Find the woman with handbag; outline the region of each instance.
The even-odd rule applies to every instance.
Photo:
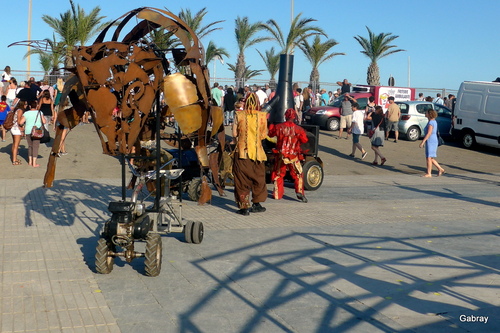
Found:
[[[436,120],[437,116],[437,112],[432,109],[428,109],[425,115],[429,120],[427,125],[425,128],[425,136],[419,146],[421,149],[425,143],[426,164],[427,168],[427,172],[421,176],[428,178],[432,177],[432,168],[434,164],[438,170],[438,176],[440,176],[446,172],[439,164],[435,158],[437,157],[438,139],[437,132],[438,134],[438,128]]]
[[[40,142],[40,138],[36,138],[39,134],[40,129],[43,135],[44,128],[43,126],[46,121],[43,115],[37,108],[37,101],[31,101],[29,104],[30,109],[23,114],[20,120],[19,125],[25,125],[25,129],[26,137],[28,144],[28,149],[29,165],[35,167],[35,168],[41,166],[36,163],[37,161],[38,153]]]
[[[372,129],[373,133],[371,137],[371,148],[375,153],[375,158],[371,165],[379,165],[378,159],[380,158],[380,165],[385,165],[386,159],[380,151],[380,147],[383,147],[384,143],[385,135],[385,118],[383,110],[381,106],[375,106],[375,111],[367,115],[366,119],[372,121]]]

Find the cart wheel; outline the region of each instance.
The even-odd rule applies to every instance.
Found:
[[[95,259],[96,271],[101,274],[109,274],[113,269],[114,261],[114,257],[108,253],[113,250],[113,246],[104,238],[100,238],[98,241],[96,251]]]
[[[161,270],[162,256],[162,240],[160,234],[154,233],[149,233],[146,239],[145,265],[146,275],[153,277],[158,276]]]
[[[303,174],[304,188],[309,191],[313,191],[318,189],[321,185],[323,181],[323,169],[320,163],[315,160],[311,160],[306,162],[303,166]]]
[[[193,178],[189,183],[187,192],[188,194],[189,199],[193,201],[198,201],[201,195],[201,188],[202,180],[199,178]]]
[[[196,244],[200,244],[202,242],[204,234],[204,227],[202,222],[197,221],[193,223],[192,232],[192,243]]]
[[[188,243],[192,243],[193,241],[192,237],[193,223],[194,225],[193,221],[187,221],[186,225],[184,227],[184,231],[185,241]]]

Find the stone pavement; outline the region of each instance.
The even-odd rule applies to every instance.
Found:
[[[285,198],[280,201],[269,199],[265,204],[267,212],[244,217],[235,214],[231,188],[227,197],[214,197],[211,205],[199,206],[185,199],[183,212],[186,219],[204,222],[206,239],[199,245],[185,243],[180,233],[163,236],[163,266],[160,276],[153,278],[144,275],[144,260],[139,258],[129,264],[118,258],[110,275],[96,274],[94,264],[95,247],[104,222],[109,216],[106,205],[120,196],[120,179],[58,179],[51,190],[40,188],[41,181],[30,179],[0,180],[1,317],[0,332],[349,332],[500,332],[500,256],[498,250],[500,231],[500,173],[463,173],[430,179],[401,174],[327,176],[322,187],[317,191],[308,193],[309,203],[305,204],[295,201],[292,187],[287,188]]]

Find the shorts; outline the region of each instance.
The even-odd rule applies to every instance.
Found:
[[[340,123],[340,128],[342,129],[348,127],[346,128],[350,128],[352,124],[352,115],[349,115],[345,116],[341,116]]]
[[[354,144],[359,143],[359,139],[361,135],[362,134],[354,134],[353,132],[352,136],[353,134],[353,142]]]
[[[398,125],[399,121],[387,121],[386,131],[388,132],[393,131],[398,131]]]

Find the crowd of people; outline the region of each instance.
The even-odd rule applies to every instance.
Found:
[[[9,112],[13,113],[13,121],[10,130],[12,138],[11,157],[11,161],[14,166],[23,165],[19,155],[20,144],[22,139],[26,139],[28,147],[28,165],[35,167],[40,167],[37,162],[40,140],[32,136],[32,129],[43,127],[46,132],[55,131],[57,123],[57,116],[59,101],[61,97],[64,85],[63,78],[58,78],[56,84],[50,86],[48,81],[36,81],[33,76],[29,80],[23,81],[19,81],[12,75],[10,67],[6,66],[2,75],[0,111],[0,126],[2,137],[2,142],[6,141],[6,130],[4,124]],[[59,154],[66,155],[64,141],[62,141]]]
[[[342,138],[343,134],[343,129],[347,128],[347,140],[352,133],[352,149],[350,157],[354,158],[357,149],[361,152],[362,161],[368,154],[362,146],[359,140],[365,129],[365,122],[370,123],[366,127],[370,129],[369,135],[371,147],[375,155],[372,165],[384,165],[387,161],[386,157],[382,154],[381,149],[389,138],[390,132],[394,131],[394,142],[397,143],[399,135],[399,120],[401,116],[401,111],[393,96],[388,97],[389,105],[385,114],[381,106],[376,105],[374,97],[370,97],[365,110],[358,110],[359,106],[356,99],[346,91],[340,109],[341,115],[339,133],[337,138]],[[429,121],[425,128],[425,136],[420,145],[421,148],[425,146],[426,166],[426,173],[421,177],[432,177],[432,167],[435,166],[438,171],[438,177],[445,173],[445,171],[436,160],[437,156],[438,143],[438,132],[436,119],[438,114],[434,109],[430,108],[424,114]],[[435,100],[429,97],[425,100],[444,105],[445,100],[440,98],[441,94],[438,93]],[[450,108],[454,107],[455,95],[450,95],[448,99]],[[419,98],[424,95],[422,93]]]
[[[346,80],[336,82],[341,87],[335,92],[322,89],[314,93],[310,85],[301,89],[296,83],[293,88],[294,108],[288,108],[284,114],[283,124],[268,124],[266,113],[260,109],[273,98],[276,92],[267,84],[263,87],[246,85],[238,90],[231,86],[222,87],[216,82],[211,89],[211,103],[221,107],[224,112],[224,125],[232,125],[233,142],[236,146],[233,170],[235,185],[235,198],[238,208],[237,213],[246,216],[252,213],[258,213],[266,210],[261,204],[267,197],[265,162],[267,158],[262,145],[266,139],[274,142],[274,165],[271,177],[274,184],[273,197],[280,200],[284,193],[284,178],[287,171],[294,181],[297,199],[306,203],[301,162],[304,158],[301,145],[308,140],[305,130],[299,126],[302,122],[302,114],[311,107],[331,104],[339,96],[343,94],[344,98],[342,102],[339,138],[343,137],[343,128],[347,129],[347,140],[352,134],[352,149],[350,157],[355,157],[356,150],[360,150],[362,160],[369,154],[360,143],[360,137],[364,134],[366,121],[371,122],[370,133],[371,148],[376,155],[371,165],[384,165],[387,161],[381,150],[391,131],[395,133],[395,143],[398,139],[398,121],[401,114],[398,105],[394,103],[394,97],[389,97],[389,110],[384,114],[382,107],[377,105],[371,96],[365,110],[360,110],[356,99],[350,95],[351,84]],[[45,82],[36,82],[34,78],[18,83],[7,65],[2,76],[0,111],[0,122],[3,142],[7,133],[3,127],[5,116],[11,109],[14,113],[14,120],[11,131],[13,141],[11,159],[13,165],[22,165],[19,155],[19,144],[24,137],[27,141],[28,147],[28,164],[33,167],[39,167],[37,160],[40,141],[32,137],[32,129],[43,126],[46,131],[55,131],[59,102],[64,84],[61,78],[53,86]],[[431,177],[432,167],[438,168],[438,177],[446,172],[436,160],[438,143],[437,134],[436,112],[430,108],[425,115],[429,120],[420,148],[425,146],[426,172],[422,177]],[[454,95],[443,100],[439,94],[433,102],[453,107]],[[64,143],[59,154],[65,155]]]

